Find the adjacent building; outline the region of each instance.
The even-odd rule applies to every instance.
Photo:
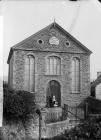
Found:
[[[97,72],[97,79],[91,83],[91,95],[97,99],[101,100],[101,72]]]

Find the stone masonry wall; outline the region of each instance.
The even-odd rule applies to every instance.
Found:
[[[15,57],[14,55],[15,60],[13,74],[13,88],[21,90],[24,90],[24,82],[27,82],[25,81],[24,80],[25,62],[25,58],[27,54],[33,54],[33,55],[35,58],[35,94],[37,95],[36,99],[38,103],[39,102],[41,106],[45,106],[46,98],[46,92],[47,86],[49,81],[54,80],[58,81],[60,83],[61,87],[61,94],[62,106],[65,102],[65,104],[69,104],[69,106],[74,106],[78,104],[80,104],[81,101],[89,95],[90,95],[90,90],[89,65],[89,56],[88,56],[84,54],[79,54],[61,53],[42,52],[28,51],[15,51]],[[80,80],[81,86],[80,93],[77,93],[75,94],[71,92],[71,61],[73,57],[77,57],[80,58],[80,74],[81,82]],[[61,59],[61,75],[57,76],[53,75],[54,76],[46,75],[46,60],[47,56],[49,56],[52,55],[59,56]]]

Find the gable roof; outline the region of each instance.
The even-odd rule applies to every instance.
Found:
[[[11,47],[10,52],[9,54],[7,63],[9,63],[9,61],[12,55],[14,49],[15,50],[19,50],[19,46],[23,44],[27,41],[28,41],[33,38],[37,35],[38,35],[42,32],[48,29],[51,29],[52,27],[56,27],[64,33],[65,35],[70,37],[70,39],[71,39],[79,45],[80,45],[81,48],[87,52],[87,54],[91,54],[92,52],[80,42],[70,34],[58,24],[55,22],[53,22],[53,23],[44,28],[36,33],[30,36],[22,41]]]
[[[91,83],[91,87],[95,87],[99,84],[101,83],[101,75],[99,75],[97,79],[93,82]]]

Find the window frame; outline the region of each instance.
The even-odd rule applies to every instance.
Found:
[[[81,61],[80,58],[76,56],[72,58],[72,60],[71,60],[71,93],[74,93],[75,94],[75,93],[80,93],[81,92],[81,72],[80,73]],[[78,73],[76,73],[76,71],[75,71],[75,74],[74,74],[76,77],[74,78],[74,86],[73,86],[73,77],[72,76],[73,75],[73,69],[72,68],[73,66],[72,67],[73,59],[76,59],[76,61],[78,60],[79,63],[79,71],[78,72],[79,72],[79,79],[78,79],[79,81],[77,81],[77,75]],[[76,68],[76,62],[75,62],[75,68],[74,68],[75,70],[78,69]],[[77,86],[79,86],[79,89],[77,90]],[[79,82],[78,85],[76,85],[77,84],[77,82]],[[73,87],[75,88],[73,89]],[[75,89],[75,90],[74,90]]]
[[[35,93],[35,66],[36,68],[35,63],[35,56],[34,55],[29,53],[29,54],[26,55],[25,60],[25,74],[24,78],[25,82],[25,87],[26,85],[26,80],[28,84],[26,89],[26,86],[25,89],[29,90],[28,91],[33,93],[34,91]],[[31,79],[30,81],[31,76],[32,74],[34,79],[33,80]],[[31,72],[32,68],[34,71],[32,71],[34,73],[31,73]],[[31,84],[33,84],[33,87],[31,87]],[[33,58],[33,64],[32,62],[31,58],[32,60]],[[31,65],[32,65],[32,66],[31,67]],[[26,73],[26,72],[27,72],[28,73]],[[26,75],[27,74],[27,77]]]
[[[61,74],[61,58],[59,56],[55,55],[50,55],[46,57],[46,75],[48,75],[53,76],[51,75],[56,76],[62,75]],[[49,66],[52,65],[52,67]],[[53,58],[53,62],[52,60]],[[51,61],[51,65],[50,63]],[[56,66],[55,64],[56,62]],[[50,71],[51,69],[51,73]],[[56,58],[56,59],[55,60],[55,58]],[[49,59],[50,59],[50,60],[49,61]],[[58,61],[55,61],[56,60]]]

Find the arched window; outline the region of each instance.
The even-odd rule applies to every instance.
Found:
[[[72,60],[72,91],[73,93],[77,93],[80,92],[80,60],[76,57],[75,56]]]
[[[27,91],[34,92],[35,90],[35,57],[34,59],[33,55],[28,55],[25,60],[25,88]]]
[[[50,75],[60,75],[61,73],[61,59],[59,57],[55,56],[51,56],[47,58],[47,74]]]

